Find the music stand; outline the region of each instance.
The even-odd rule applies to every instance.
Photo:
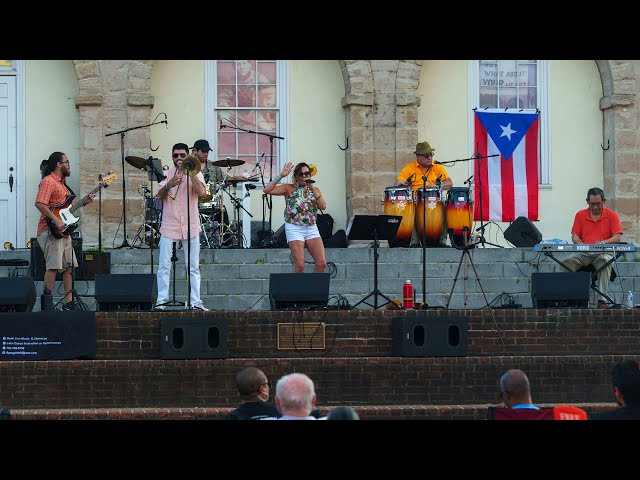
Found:
[[[374,290],[367,295],[353,306],[355,309],[359,304],[363,303],[377,309],[389,303],[392,303],[402,309],[402,307],[385,295],[380,292],[378,288],[378,252],[379,240],[389,240],[394,238],[402,220],[402,216],[394,215],[355,215],[351,220],[348,227],[348,240],[372,240],[374,251]],[[382,297],[388,301],[378,306],[378,296]],[[372,296],[374,297],[374,304],[372,305],[366,301]]]

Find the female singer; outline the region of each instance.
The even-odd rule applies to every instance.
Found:
[[[285,195],[285,207],[284,214],[286,238],[294,261],[294,272],[304,272],[304,250],[305,244],[315,263],[315,272],[320,273],[324,272],[326,265],[324,245],[316,223],[318,209],[326,210],[326,202],[319,188],[312,186],[311,169],[307,163],[300,163],[293,169],[293,163],[289,162],[285,165],[280,174],[274,177],[264,189],[264,194]],[[294,184],[277,184],[293,170]]]

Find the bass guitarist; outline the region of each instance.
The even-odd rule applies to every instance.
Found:
[[[37,231],[37,240],[43,251],[46,264],[44,278],[44,288],[53,291],[55,283],[55,277],[58,272],[63,272],[63,284],[66,294],[63,310],[69,310],[74,308],[74,303],[72,297],[72,272],[70,266],[77,267],[78,263],[72,245],[72,239],[68,235],[58,239],[51,233],[47,219],[54,225],[63,230],[66,226],[65,222],[53,213],[50,207],[63,204],[69,195],[74,193],[66,186],[66,178],[70,176],[70,166],[68,156],[61,152],[54,152],[41,165],[42,179],[39,185],[35,205],[41,213]],[[89,203],[94,200],[95,193],[90,195],[85,203]]]

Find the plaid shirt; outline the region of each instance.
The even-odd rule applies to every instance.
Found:
[[[38,192],[35,203],[41,203],[50,207],[63,204],[70,193],[65,182],[65,177],[60,178],[53,173],[51,173],[43,178],[40,183],[38,188]],[[48,229],[48,226],[45,215],[41,214],[38,225],[37,236]]]

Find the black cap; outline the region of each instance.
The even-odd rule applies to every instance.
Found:
[[[191,149],[195,149],[201,151],[211,151],[214,149],[211,149],[208,141],[203,139],[196,141]]]

